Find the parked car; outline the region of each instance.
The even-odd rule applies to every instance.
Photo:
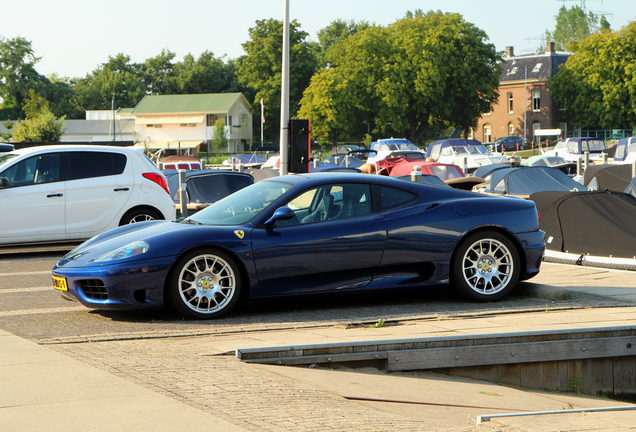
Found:
[[[351,173],[310,173],[266,179],[240,190],[183,220],[167,222],[155,221],[121,227],[95,237],[62,258],[52,269],[54,285],[65,296],[95,309],[141,309],[168,305],[184,316],[195,319],[220,317],[234,308],[239,299],[405,287],[437,287],[449,283],[461,295],[475,301],[495,301],[510,293],[518,281],[530,278],[538,273],[545,246],[534,203],[530,201],[480,195],[471,192],[403,181],[383,176]]]
[[[0,143],[0,153],[13,151],[15,149],[13,145],[12,144],[4,143]]]
[[[492,151],[497,152],[509,152],[520,151],[525,150],[525,143],[522,137],[518,136],[506,136],[498,139],[487,147]]]
[[[0,245],[42,242],[84,240],[118,226],[141,221],[156,219],[174,219],[175,211],[165,178],[158,169],[143,153],[143,148],[82,145],[53,145],[47,146],[31,147],[0,154]]]

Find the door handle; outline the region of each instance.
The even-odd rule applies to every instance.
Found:
[[[127,187],[123,187],[125,188],[115,188],[114,190],[115,192],[124,191],[129,191],[129,188]]]
[[[61,193],[57,193],[59,194],[51,194],[47,195],[47,198],[57,197],[61,197],[64,195]]]

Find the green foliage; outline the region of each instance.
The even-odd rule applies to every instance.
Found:
[[[225,122],[223,118],[216,120],[212,133],[211,140],[212,147],[214,152],[220,153],[227,147],[228,141],[227,135],[225,129]]]
[[[5,107],[15,106],[19,116],[22,117],[21,107],[30,89],[34,89],[39,92],[42,92],[48,80],[36,72],[34,66],[39,60],[35,55],[31,47],[31,43],[24,38],[18,37],[8,40],[0,37],[0,97],[4,99],[4,103]]]
[[[585,10],[575,4],[570,10],[563,6],[561,7],[556,19],[557,23],[553,32],[546,30],[546,40],[555,42],[555,49],[564,51],[578,52],[577,44],[581,41],[599,30],[599,18],[590,12],[586,14]],[[609,23],[603,17],[605,23],[609,29]]]
[[[3,124],[3,126],[7,129],[7,133],[4,133],[0,132],[0,137],[7,141],[11,138],[12,138],[13,133],[14,123],[10,120],[6,120]]]
[[[255,113],[260,111],[259,103],[262,97],[265,101],[267,121],[264,126],[266,134],[275,137],[279,135],[281,101],[282,65],[282,48],[283,22],[276,20],[271,19],[256,21],[256,26],[249,30],[250,40],[242,45],[246,55],[238,59],[238,72],[239,82],[255,92],[252,100]],[[317,68],[317,49],[316,45],[307,41],[308,34],[300,30],[300,26],[295,20],[290,23],[289,29],[290,45],[290,67],[289,104],[290,118],[294,117],[298,110],[298,106],[304,91]]]
[[[501,57],[492,45],[485,42],[488,38],[484,32],[465,20],[458,14],[417,11],[387,27],[371,26],[348,37],[332,47],[328,59],[332,66],[317,73],[305,93],[298,116],[312,119],[312,135],[319,140],[358,136],[363,136],[369,124],[374,134],[405,136],[416,144],[428,132],[455,126],[467,130],[476,126],[481,114],[488,112],[497,100]]]
[[[338,42],[346,39],[350,36],[369,27],[369,23],[365,21],[356,22],[352,20],[347,21],[342,19],[338,19],[333,21],[326,27],[318,31],[317,35],[319,43],[319,47],[320,51],[318,55],[320,63],[322,67],[326,66],[329,62],[327,60],[332,47]]]
[[[58,120],[50,110],[48,101],[31,89],[23,105],[23,109],[26,114],[26,120],[19,121],[15,127],[12,137],[14,142],[57,142],[63,134],[65,126],[64,118]]]
[[[565,114],[568,121],[583,128],[594,128],[630,129],[636,127],[636,22],[632,22],[618,31],[602,31],[582,40],[578,45],[578,53],[570,58],[560,70],[549,82],[549,89],[556,103],[565,110]]]

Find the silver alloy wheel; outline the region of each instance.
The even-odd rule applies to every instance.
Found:
[[[477,293],[487,295],[492,295],[498,293],[508,286],[514,272],[514,261],[511,252],[505,244],[498,240],[490,238],[483,238],[473,243],[466,251],[462,259],[462,272],[464,279],[470,288]]]
[[[149,221],[154,220],[156,219],[151,215],[147,214],[138,214],[131,219],[129,223],[133,223]]]
[[[194,257],[183,266],[178,279],[178,292],[184,304],[197,313],[212,314],[219,312],[229,304],[235,293],[236,276],[233,269],[228,262],[218,256],[209,254],[202,254]]]

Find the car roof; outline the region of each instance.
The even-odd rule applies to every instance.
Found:
[[[143,152],[143,147],[138,148],[132,147],[109,146],[99,145],[78,145],[70,144],[66,145],[63,144],[59,145],[35,146],[15,150],[11,152],[23,155],[33,154],[41,152],[66,151],[93,151],[138,152],[138,153]]]

